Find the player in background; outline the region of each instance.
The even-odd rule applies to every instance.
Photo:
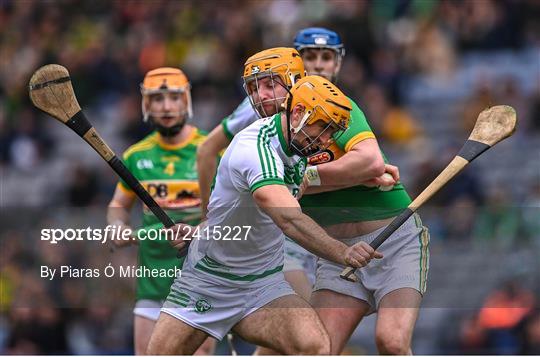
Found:
[[[345,267],[322,258],[318,260],[317,277],[311,301],[328,331],[331,339],[331,354],[340,354],[354,330],[365,315],[377,311],[376,340],[377,348],[381,354],[411,354],[411,340],[422,296],[425,291],[429,259],[428,245],[429,236],[418,215],[414,215],[406,222],[379,248],[385,258],[357,271],[359,284],[340,279],[339,274]],[[336,238],[341,239],[348,245],[364,242],[370,243],[411,201],[407,193],[399,181],[398,171],[389,170],[395,181],[390,184],[383,182],[381,175],[385,172],[385,158],[381,151],[364,115],[351,100],[352,105],[361,115],[351,115],[350,125],[345,133],[323,153],[310,157],[307,175],[309,186],[301,201],[302,209]],[[294,46],[301,54],[308,74],[316,74],[335,80],[339,72],[344,51],[342,42],[336,33],[322,28],[309,28],[300,31],[295,37]],[[376,186],[387,186],[384,191]]]
[[[189,81],[180,69],[164,67],[152,70],[147,73],[141,86],[143,120],[150,123],[155,129],[151,134],[126,150],[123,155],[123,160],[126,166],[140,182],[155,200],[175,222],[182,222],[196,225],[201,221],[200,196],[197,178],[196,163],[196,151],[198,146],[205,138],[205,134],[194,126],[186,123],[192,116],[192,110]],[[138,277],[136,287],[136,304],[134,310],[134,340],[135,354],[140,355],[145,353],[151,333],[158,318],[162,304],[169,292],[175,277]],[[176,257],[177,251],[171,247],[168,241],[143,239],[139,240],[135,238],[127,241],[113,241],[117,246],[138,245],[138,265],[150,268],[167,269],[176,267],[181,268],[182,261]],[[124,229],[131,229],[129,222],[130,212],[136,199],[136,194],[121,180],[108,207],[107,218],[108,224],[120,226]],[[157,219],[147,208],[143,206],[143,229],[135,235],[144,238],[149,229],[158,229],[161,225]],[[210,339],[199,353],[206,354],[212,353],[215,341]]]
[[[347,127],[351,109],[345,96],[331,83],[318,75],[300,79],[289,91],[286,111],[257,121],[235,136],[220,161],[214,188],[210,198],[206,235],[191,242],[181,278],[175,280],[151,338],[148,350],[148,354],[191,354],[208,335],[221,339],[231,329],[249,342],[266,346],[284,354],[327,354],[331,351],[328,337],[315,312],[304,299],[295,294],[282,273],[284,249],[283,232],[318,255],[338,263],[354,266],[365,266],[370,260],[382,257],[364,242],[349,247],[330,237],[313,221],[302,213],[296,198],[303,180],[307,156],[328,146],[333,136]],[[246,83],[246,87],[255,105],[267,111],[273,103],[264,99],[259,87],[277,88],[283,86],[270,63],[283,49],[273,51],[267,49],[268,61],[263,67],[254,64],[249,67],[250,77]],[[221,239],[226,227],[244,227],[245,240],[234,241]]]

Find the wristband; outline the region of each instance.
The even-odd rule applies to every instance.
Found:
[[[317,167],[318,166],[308,166],[306,169],[305,173],[305,177],[306,177],[308,182],[308,186],[320,186],[321,182]]]

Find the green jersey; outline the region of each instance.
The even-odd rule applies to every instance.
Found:
[[[397,215],[408,206],[411,201],[402,184],[397,184],[391,191],[382,191],[375,187],[357,186],[340,190],[310,195],[304,195],[300,201],[303,211],[309,215],[317,222],[323,226],[328,226],[333,224],[364,221],[377,220],[392,217]],[[363,140],[375,137],[363,113],[357,105],[349,98],[352,108],[349,128],[325,151],[309,158],[309,165],[315,165],[338,159],[351,149],[354,145]],[[382,152],[381,152],[386,163],[387,159]]]
[[[123,156],[123,161],[126,166],[155,200],[175,222],[181,222],[196,225],[200,222],[201,214],[200,203],[201,203],[196,166],[196,154],[197,146],[205,140],[207,134],[194,127],[188,137],[181,143],[174,145],[165,144],[156,131],[126,150]],[[176,257],[176,252],[165,239],[140,239],[139,244],[138,255],[139,267],[145,267],[149,269],[173,269],[181,266],[182,261]],[[137,278],[137,299],[164,300],[167,296],[174,277],[153,277],[144,276]],[[150,233],[149,228],[158,229],[161,225],[158,220],[145,205],[143,209],[143,230],[140,234]],[[130,196],[135,194],[122,179],[118,184],[119,188]]]

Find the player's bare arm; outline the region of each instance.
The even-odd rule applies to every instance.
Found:
[[[368,138],[354,145],[350,150],[337,160],[318,165],[317,169],[320,179],[321,185],[341,185],[360,184],[364,182],[380,176],[385,173],[385,165],[378,145],[376,139]]]
[[[225,134],[221,124],[212,130],[205,141],[198,147],[197,154],[197,165],[199,186],[200,188],[202,216],[206,218],[212,182],[217,168],[217,158],[220,152],[229,145],[230,141]]]
[[[310,218],[306,215],[302,213],[298,202],[290,193],[285,186],[279,185],[268,185],[260,188],[253,192],[253,196],[257,205],[267,213],[281,230],[289,237],[310,251],[319,256],[343,265],[356,266],[362,267],[368,264],[372,258],[380,259],[383,255],[375,251],[364,241],[350,247],[332,238],[318,225]]]
[[[121,226],[122,230],[131,228],[129,224],[130,218],[130,214],[129,213],[135,201],[136,196],[129,194],[118,187],[117,187],[114,193],[113,197],[108,206],[107,213],[107,224]],[[131,240],[114,240],[114,244],[118,247],[122,247],[137,243],[136,239]]]
[[[388,186],[392,186],[399,182],[400,180],[399,170],[398,167],[390,164],[385,164],[385,173],[382,175],[360,183],[360,185],[371,187]],[[359,184],[354,183],[339,185],[329,185],[313,186],[309,186],[309,182],[306,178],[301,189],[302,194],[315,194],[325,192],[334,191],[356,186]]]

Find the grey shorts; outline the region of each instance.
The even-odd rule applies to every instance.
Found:
[[[340,278],[339,275],[345,267],[319,257],[314,291],[326,289],[366,301],[371,307],[370,313],[376,311],[382,298],[388,293],[401,288],[412,288],[418,291],[423,295],[426,289],[427,278],[429,266],[429,234],[427,228],[423,226],[418,214],[414,214],[383,243],[378,249],[385,257],[379,260],[374,259],[367,266],[356,271],[359,282],[350,282]],[[342,241],[349,246],[361,241],[370,243],[385,227],[371,233]]]
[[[290,238],[285,238],[284,249],[284,263],[283,272],[298,271],[303,271],[306,275],[311,283],[314,283],[315,279],[315,272],[316,268],[317,256],[316,256],[295,242],[289,239]]]
[[[166,313],[197,329],[204,331],[216,339],[220,340],[241,320],[272,301],[283,296],[296,294],[285,280],[283,273],[279,272],[266,280],[264,284],[259,284],[255,287],[249,287],[227,286],[206,280],[203,275],[183,274],[181,279],[176,279],[172,286],[171,291],[160,312]]]

